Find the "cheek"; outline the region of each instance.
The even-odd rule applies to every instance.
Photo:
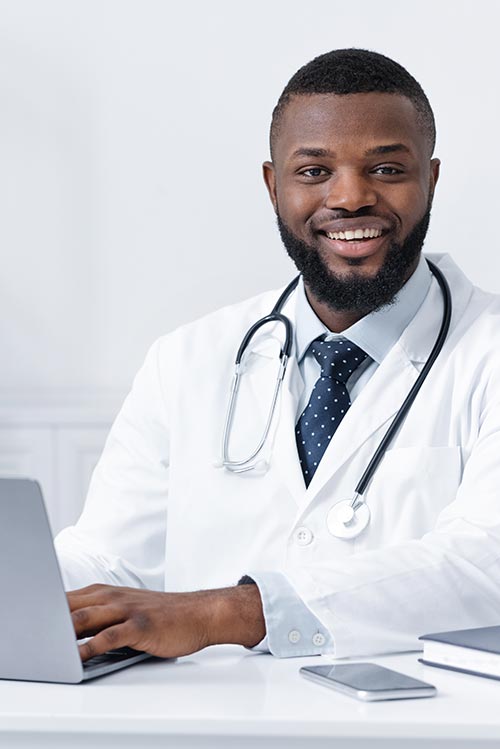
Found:
[[[400,218],[403,232],[405,233],[415,225],[422,217],[427,209],[429,195],[428,186],[423,184],[416,183],[410,188],[403,191],[398,191],[391,195],[386,195],[386,203],[390,210]]]
[[[281,216],[289,226],[293,226],[304,225],[312,216],[321,204],[322,197],[317,190],[310,189],[306,190],[277,184],[277,195],[278,209]]]

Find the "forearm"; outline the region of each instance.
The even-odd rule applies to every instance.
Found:
[[[261,599],[258,587],[254,585],[241,585],[207,592],[207,614],[208,640],[210,645],[229,643],[252,647],[256,645],[264,638],[266,631]]]

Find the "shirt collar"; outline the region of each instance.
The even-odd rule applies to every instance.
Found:
[[[415,271],[396,296],[392,304],[376,310],[364,317],[341,333],[331,333],[317,316],[310,305],[305,292],[302,277],[297,288],[295,339],[297,359],[300,363],[312,341],[322,335],[327,335],[330,339],[339,338],[347,338],[361,348],[379,365],[388,352],[397,341],[420,307],[429,291],[432,275],[423,255],[422,255]]]

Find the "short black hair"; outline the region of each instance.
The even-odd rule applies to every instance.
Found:
[[[291,98],[298,95],[333,94],[337,95],[374,92],[398,94],[407,97],[414,105],[419,123],[428,140],[431,154],[434,150],[436,135],[434,115],[426,94],[415,78],[400,64],[377,52],[355,48],[350,48],[330,51],[317,57],[298,70],[290,80],[283,91],[273,112],[270,133],[271,159],[284,110]]]

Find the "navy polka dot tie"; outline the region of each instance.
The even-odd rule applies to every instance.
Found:
[[[312,391],[309,401],[296,426],[296,437],[298,452],[306,486],[308,486],[333,435],[351,404],[350,398],[345,384],[357,367],[366,359],[367,355],[362,349],[347,340],[326,341],[318,338],[310,344],[309,350],[321,366],[321,373]]]

